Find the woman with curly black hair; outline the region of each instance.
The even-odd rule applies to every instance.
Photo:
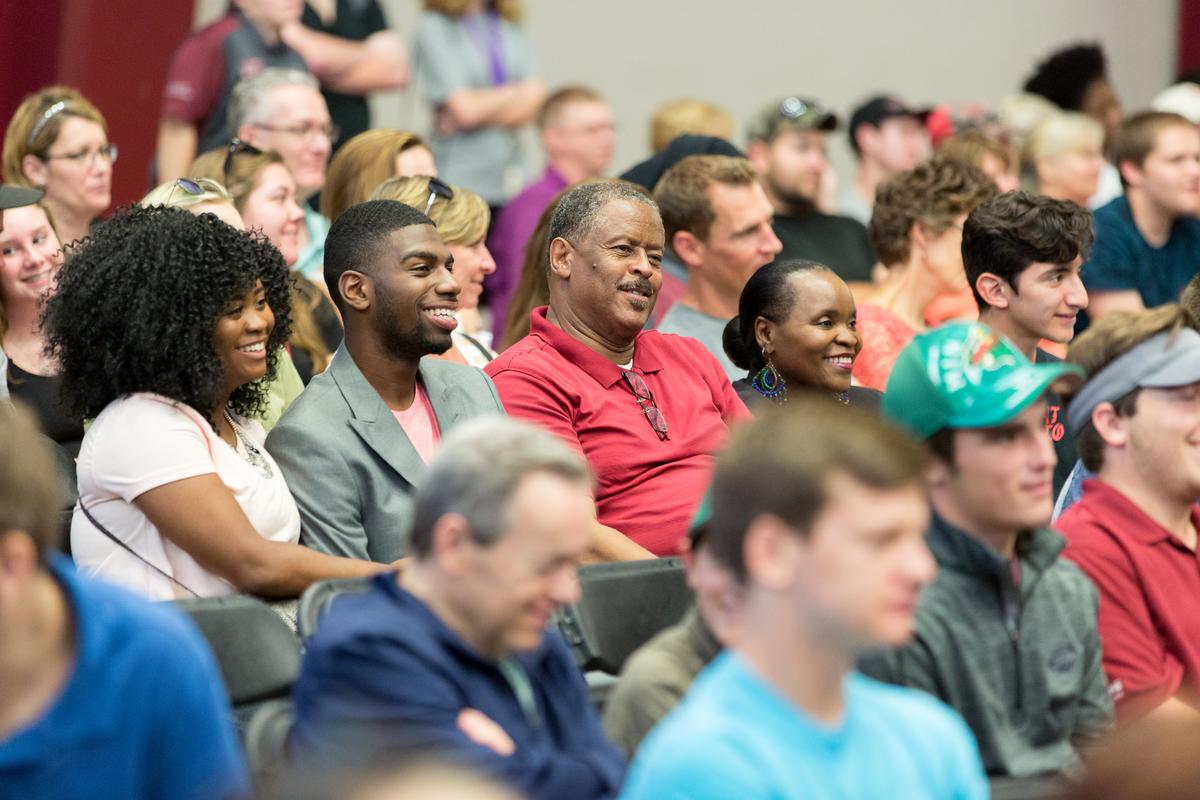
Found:
[[[44,323],[50,347],[61,365],[64,394],[82,416],[95,418],[84,439],[78,460],[79,502],[72,524],[72,552],[79,567],[153,599],[218,595],[238,591],[273,597],[294,597],[310,583],[325,578],[368,575],[386,569],[383,565],[328,556],[298,545],[300,518],[282,475],[263,445],[264,431],[252,418],[261,410],[291,325],[287,268],[279,252],[264,239],[236,230],[210,214],[197,216],[171,207],[124,209],[77,246],[59,272],[58,292],[47,304]]]

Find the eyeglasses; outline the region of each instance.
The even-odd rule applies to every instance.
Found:
[[[285,134],[305,139],[312,137],[319,137],[324,138],[331,142],[336,141],[340,136],[340,127],[331,123],[326,123],[322,125],[314,124],[306,124],[290,126],[276,126],[258,123],[253,123],[254,127],[272,132]]]
[[[245,142],[235,136],[230,141],[227,150],[227,154],[223,163],[223,176],[227,185],[230,170],[232,166],[235,155],[239,153],[246,153],[252,155],[261,155],[262,151],[258,148]]]
[[[56,160],[67,160],[79,164],[90,166],[98,159],[111,163],[115,163],[118,157],[118,148],[116,144],[109,143],[98,147],[84,149],[68,153],[58,154],[47,154],[41,158],[45,161]]]
[[[430,177],[428,185],[430,192],[424,211],[427,216],[438,198],[442,198],[448,201],[452,200],[454,196],[453,189],[443,181],[435,177]]]
[[[661,441],[668,439],[668,428],[665,418],[655,402],[653,396],[641,375],[631,370],[621,370],[621,376],[633,392],[638,403],[647,419]]]
[[[203,194],[205,190],[195,181],[185,178],[180,178],[175,180],[171,190],[164,205],[170,207],[175,193],[177,189],[181,189],[188,194],[194,196],[198,196]]]

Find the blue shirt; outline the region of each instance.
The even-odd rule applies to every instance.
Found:
[[[649,735],[633,763],[621,800],[694,800],[822,798],[988,798],[989,791],[975,743],[963,720],[936,699],[914,690],[884,685],[853,672],[846,677],[843,722],[832,728],[809,718],[755,674],[737,652],[725,652],[703,671],[682,703]]]
[[[291,734],[292,751],[302,763],[322,767],[418,749],[463,764],[512,784],[531,798],[549,800],[614,797],[624,773],[623,756],[604,736],[580,672],[560,635],[548,632],[538,649],[515,657],[528,679],[526,709],[496,662],[476,653],[420,600],[397,585],[394,574],[377,575],[369,592],[336,600],[308,645],[294,692],[297,714]],[[517,747],[513,756],[502,756],[466,737],[457,727],[457,716],[466,708],[477,709],[502,727]]]
[[[1134,290],[1140,294],[1143,304],[1148,308],[1176,301],[1184,287],[1200,270],[1200,220],[1190,217],[1180,217],[1174,223],[1168,240],[1161,248],[1152,247],[1142,236],[1135,225],[1126,196],[1120,196],[1094,212],[1095,244],[1080,273],[1088,292],[1100,292]]]
[[[37,721],[0,743],[0,798],[111,799],[216,800],[247,795],[249,786],[245,766],[235,734],[226,694],[212,655],[200,635],[183,615],[170,606],[150,603],[114,587],[78,576],[65,558],[56,555],[49,568],[65,592],[76,630],[76,663],[59,696]]]

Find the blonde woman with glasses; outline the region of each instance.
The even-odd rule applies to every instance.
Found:
[[[76,90],[65,86],[52,86],[25,97],[8,124],[3,145],[3,169],[5,182],[19,186],[40,188],[45,192],[43,202],[50,214],[62,242],[69,243],[87,236],[91,223],[110,207],[113,166],[118,154],[117,146],[109,141],[106,121],[100,111]]]

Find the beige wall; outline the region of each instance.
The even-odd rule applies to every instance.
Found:
[[[1112,77],[1127,109],[1142,106],[1174,76],[1176,0],[895,0],[844,0],[840,2],[757,0],[717,3],[710,0],[526,0],[529,28],[547,85],[576,82],[592,85],[610,98],[619,128],[614,171],[620,171],[647,154],[647,121],[655,105],[670,97],[690,95],[723,104],[741,122],[773,97],[796,93],[815,96],[844,115],[853,104],[880,89],[897,92],[914,103],[978,101],[993,102],[1018,88],[1040,57],[1060,44],[1082,40],[1100,40],[1108,52]],[[375,98],[376,124],[423,129],[427,119],[418,98],[410,91]],[[382,0],[391,22],[407,37],[411,34],[420,5],[418,0]],[[849,177],[850,157],[841,133],[830,150],[844,180]],[[197,21],[208,21],[226,5],[225,0],[197,0]]]

